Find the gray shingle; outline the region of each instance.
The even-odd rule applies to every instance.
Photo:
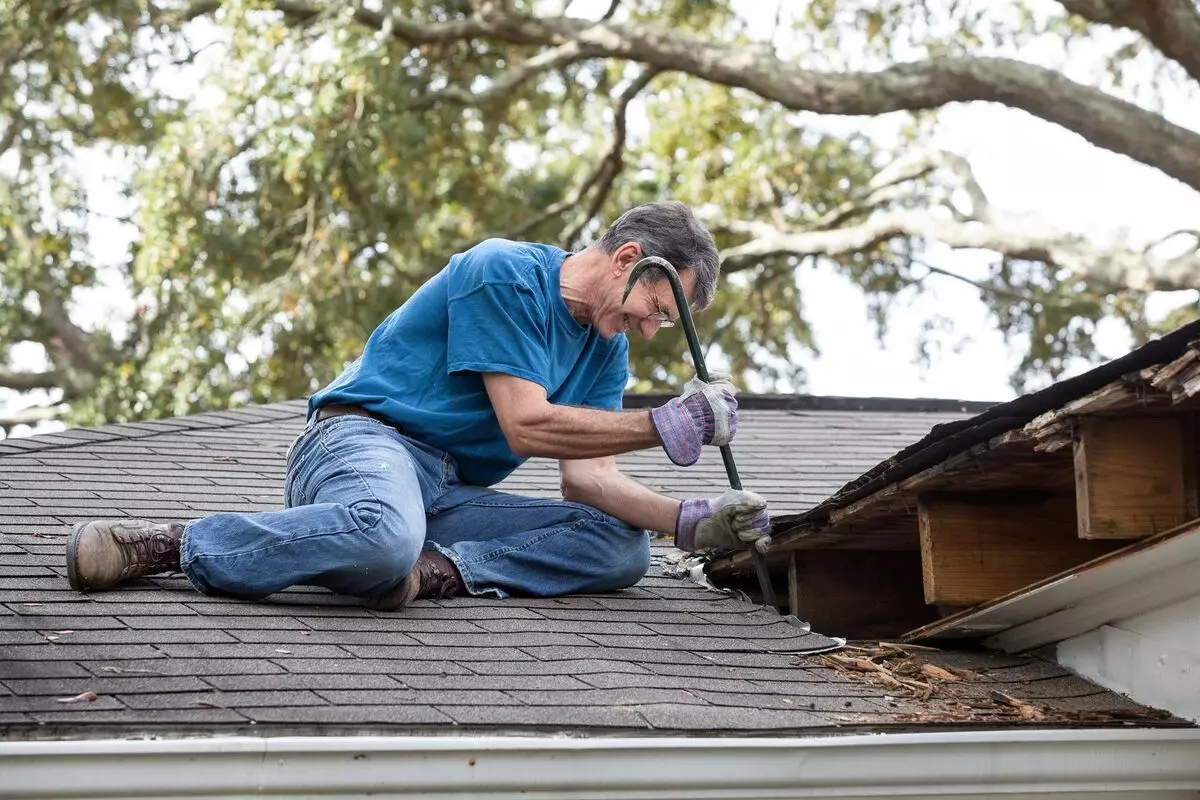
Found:
[[[24,645],[5,647],[4,656],[6,660],[18,661],[22,660],[43,661],[53,661],[57,660],[70,661],[99,660],[113,658],[152,659],[156,660],[166,658],[165,654],[154,647],[149,645],[71,645],[64,639],[64,641],[39,645]]]
[[[348,674],[376,674],[391,675],[410,674],[422,672],[426,674],[470,674],[472,670],[451,661],[432,658],[420,661],[402,658],[389,659],[379,658],[357,657],[348,659],[319,659],[291,658],[279,663],[291,673]],[[412,655],[406,649],[403,654]]]
[[[418,660],[437,660],[446,659],[470,663],[480,661],[507,661],[534,660],[532,656],[514,647],[458,647],[443,645],[432,647],[397,647],[354,645],[347,645],[345,649],[358,658],[394,658]]]
[[[79,710],[71,712],[31,712],[30,717],[37,722],[48,725],[62,724],[79,725],[112,725],[135,726],[141,730],[177,726],[187,730],[218,724],[245,724],[248,718],[232,710],[199,707],[188,710],[172,710],[168,709],[93,711],[77,706]]]
[[[199,707],[227,708],[236,710],[259,707],[277,707],[326,705],[326,701],[308,690],[255,691],[235,691],[225,692],[210,690],[201,692],[178,692],[147,694],[130,694],[120,695],[120,700],[131,709],[183,709]]]
[[[6,680],[6,684],[17,694],[30,695],[72,696],[90,690],[102,695],[148,693],[197,692],[212,688],[196,676],[152,677],[100,677],[85,675],[79,677],[67,678]]]
[[[447,702],[451,701],[468,705],[518,705],[522,703],[506,692],[490,690],[456,690],[450,691],[438,689],[425,690],[409,689],[386,689],[382,690],[318,690],[318,694],[333,705],[365,705],[404,704],[427,705],[436,702]]]
[[[119,699],[109,696],[98,696],[96,700],[90,702],[70,703],[61,703],[54,697],[33,695],[22,697],[11,696],[7,697],[0,697],[0,712],[30,712],[67,710],[72,711],[92,711],[119,710],[125,707]],[[71,697],[82,693],[85,689],[80,689],[72,692]]]
[[[243,710],[245,717],[261,723],[288,723],[309,725],[314,724],[351,724],[355,725],[374,724],[423,724],[450,725],[454,722],[449,716],[431,707],[414,705],[342,706],[327,706],[318,707],[248,708]]]
[[[187,658],[174,657],[146,661],[114,659],[88,662],[88,669],[97,676],[112,675],[204,676],[213,675],[280,673],[285,671],[280,665],[267,660],[257,659]]]
[[[549,691],[533,690],[512,690],[507,693],[526,705],[575,706],[598,707],[633,706],[655,702],[708,705],[706,701],[697,695],[683,689],[675,688],[632,688]]]
[[[752,708],[724,708],[717,711],[711,706],[668,704],[649,704],[638,707],[638,712],[658,731],[677,730],[704,730],[725,729],[778,731],[828,727],[835,722],[829,716],[802,710],[786,711]]]
[[[377,689],[402,688],[402,683],[388,675],[370,674],[299,674],[290,672],[283,674],[261,675],[241,675],[207,676],[203,682],[221,691],[276,691],[288,689],[306,689],[310,690],[329,689]]]
[[[438,709],[459,724],[513,727],[560,728],[576,730],[580,728],[621,728],[644,729],[648,727],[645,720],[636,710],[627,708],[593,708],[546,706],[533,708],[516,706],[475,706],[439,705]]]
[[[648,672],[646,665],[620,660],[606,660],[601,657],[607,654],[597,652],[593,658],[582,658],[567,660],[541,661],[482,661],[471,664],[471,670],[485,676],[533,676],[566,675],[580,676],[585,674],[603,672],[630,672],[644,674]]]
[[[230,629],[227,634],[239,641],[249,643],[267,643],[289,648],[294,644],[367,645],[385,645],[397,647],[412,647],[419,648],[423,645],[406,634],[398,632],[358,632],[266,629],[234,630]]]

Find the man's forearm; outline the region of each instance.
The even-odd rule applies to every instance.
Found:
[[[586,504],[636,527],[673,534],[681,501],[660,494],[616,470],[595,473],[573,487],[566,499]]]
[[[520,456],[565,459],[581,459],[615,455],[660,446],[661,441],[651,419],[649,411],[614,411],[548,404],[536,417],[524,419],[518,431],[514,450]]]

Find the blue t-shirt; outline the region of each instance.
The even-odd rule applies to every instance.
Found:
[[[372,333],[361,356],[336,379],[309,399],[308,414],[331,402],[357,404],[399,423],[405,434],[449,453],[458,463],[463,481],[485,487],[500,481],[524,461],[513,453],[503,434],[482,379],[482,373],[499,372],[529,380],[545,387],[550,403],[619,409],[628,376],[628,341],[622,333],[606,341],[594,328],[582,326],[572,317],[560,291],[560,270],[568,252],[552,246],[491,239],[451,258],[448,265],[413,294]]]

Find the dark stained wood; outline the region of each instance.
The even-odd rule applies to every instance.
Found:
[[[806,550],[795,553],[799,582],[803,588],[798,607],[798,616],[826,635],[860,639],[893,637],[904,631],[937,620],[937,612],[925,605],[921,590],[921,565],[917,551],[894,552],[830,550]]]

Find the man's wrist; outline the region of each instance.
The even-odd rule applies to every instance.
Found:
[[[711,515],[711,504],[707,499],[696,498],[684,500],[680,504],[676,525],[675,538],[676,547],[686,552],[695,552],[695,535],[697,527],[702,520]]]

